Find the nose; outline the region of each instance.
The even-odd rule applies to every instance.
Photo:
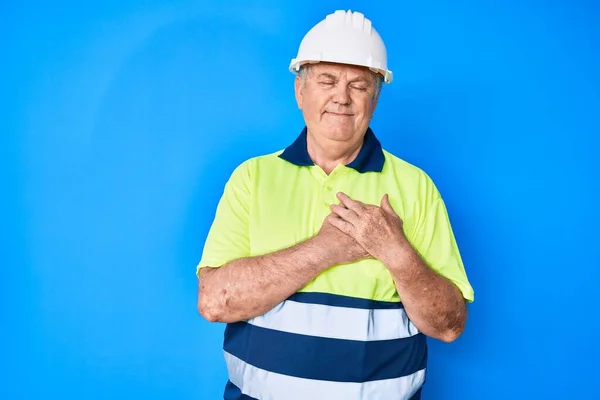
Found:
[[[351,101],[349,94],[349,90],[347,86],[341,83],[340,83],[336,86],[335,90],[333,100],[336,104],[345,105],[349,105]]]

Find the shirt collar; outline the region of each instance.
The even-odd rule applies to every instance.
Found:
[[[372,128],[368,128],[364,137],[364,142],[356,158],[346,166],[354,169],[360,173],[371,172],[380,172],[382,171],[385,160],[381,144],[371,129]],[[314,164],[308,153],[307,146],[307,127],[304,127],[302,131],[295,141],[282,152],[279,157],[297,166],[313,166]]]

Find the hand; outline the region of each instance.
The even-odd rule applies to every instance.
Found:
[[[353,238],[370,254],[374,257],[381,260],[388,260],[394,257],[402,246],[408,243],[403,231],[403,222],[390,205],[387,193],[383,196],[380,206],[370,205],[352,199],[344,193],[337,193],[340,204],[331,206],[334,217],[330,218],[330,223],[340,230]]]
[[[370,254],[353,238],[331,224],[331,220],[336,214],[330,214],[324,221],[319,231],[315,237],[326,252],[330,265],[346,264],[358,261],[362,259],[369,258]]]

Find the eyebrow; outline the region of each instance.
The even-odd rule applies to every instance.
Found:
[[[336,76],[330,73],[320,73],[317,78],[327,78],[335,80],[338,78]]]
[[[368,83],[368,84],[372,83],[370,80],[363,76],[360,76],[350,80],[349,83],[356,83],[361,82]],[[339,78],[333,74],[324,72],[325,73],[321,73],[316,77],[319,78],[327,78],[331,79],[336,80]]]

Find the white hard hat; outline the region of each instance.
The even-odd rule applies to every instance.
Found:
[[[372,22],[359,12],[337,10],[318,23],[306,34],[301,42],[296,58],[292,59],[289,68],[291,72],[297,73],[302,65],[307,63],[330,62],[368,67],[373,71],[382,75],[385,83],[392,83],[392,71],[387,69],[387,52],[383,41],[378,33],[372,26]]]

